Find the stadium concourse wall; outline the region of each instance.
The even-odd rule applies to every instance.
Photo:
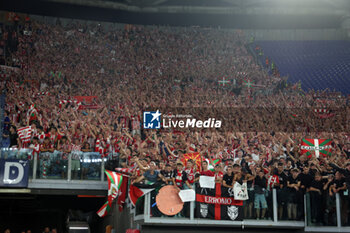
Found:
[[[350,34],[348,28],[343,25],[338,28],[302,29],[242,29],[248,40],[252,36],[257,40],[345,40],[350,39]],[[123,29],[126,24],[122,23],[110,22],[106,22],[66,18],[35,15],[29,14],[30,18],[37,21],[49,24],[56,24],[58,18],[62,26],[68,25],[72,23],[88,24],[93,24],[100,23],[103,28],[107,30],[112,30]],[[0,11],[0,19],[5,19],[6,11]],[[238,30],[236,29],[231,29],[223,28],[220,30]],[[154,27],[154,25],[144,25],[147,27]],[[160,25],[157,27],[166,27],[168,26]]]
[[[252,35],[257,40],[344,40],[349,39],[348,34],[348,30],[341,28],[332,28],[328,29],[269,29],[243,29],[244,32],[248,40]],[[104,22],[92,21],[64,18],[59,18],[61,23],[63,26],[69,24],[73,22],[78,22],[84,24],[101,23],[101,26],[107,30],[120,29],[124,28],[126,24],[120,23]],[[30,17],[38,21],[53,24],[55,24],[58,18],[54,17],[41,16],[35,15],[31,15]],[[223,28],[220,30],[238,30],[236,29],[231,29]],[[147,27],[155,27],[154,25],[144,25]],[[156,27],[166,27],[161,25],[160,25]]]

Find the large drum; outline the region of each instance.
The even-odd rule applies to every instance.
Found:
[[[183,203],[178,194],[179,193],[179,189],[178,189],[172,185],[169,185],[162,187],[156,197],[156,203],[159,210],[165,215],[172,216],[178,214],[183,208],[184,203]]]

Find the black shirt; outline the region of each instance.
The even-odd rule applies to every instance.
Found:
[[[332,184],[336,184],[336,188],[340,188],[344,186],[345,182],[345,180],[346,179],[342,178],[338,180],[336,178],[332,183]]]
[[[255,179],[254,188],[255,192],[258,194],[263,194],[265,190],[267,185],[267,181],[265,177],[260,178],[258,175]]]
[[[164,171],[166,170],[161,170],[161,175],[162,175],[166,178],[170,178],[174,177],[173,173],[174,175],[174,171],[172,169],[170,172]]]
[[[335,180],[331,182],[331,185],[335,184],[336,186],[336,188],[340,188],[344,186],[345,183],[346,185],[346,180],[343,178],[342,178],[338,180],[337,179],[333,179]],[[340,193],[338,194],[343,195],[344,190],[342,190],[338,192]]]
[[[280,173],[278,173],[278,171],[274,174],[277,175],[279,179],[279,183],[284,185],[282,186],[285,187],[286,187],[287,183],[287,179],[288,177],[284,172]]]
[[[173,175],[174,179],[175,177],[175,182],[178,187],[182,188],[184,183],[187,181],[187,173],[184,171],[180,171],[179,173],[177,169],[175,169]]]
[[[309,173],[307,174],[302,173],[300,174],[299,175],[299,180],[301,181],[301,185],[304,185],[305,187],[305,189],[309,188],[313,179],[311,175]]]
[[[10,133],[9,135],[10,141],[10,147],[15,146],[13,145],[18,145],[17,138],[18,140],[18,134],[16,133],[12,133],[14,134]]]
[[[227,174],[226,173],[223,177],[224,182],[225,181],[227,185],[231,186],[234,178],[234,176],[233,172],[231,176],[230,176]]]
[[[292,175],[288,177],[287,180],[289,183],[290,184],[297,184],[300,180],[299,181],[299,176],[295,178],[294,179]],[[298,191],[294,188],[292,188],[288,187],[289,190],[293,192]]]
[[[321,179],[320,181],[312,180],[311,184],[310,182],[310,187],[312,187],[318,189],[322,192],[323,190],[324,183]]]

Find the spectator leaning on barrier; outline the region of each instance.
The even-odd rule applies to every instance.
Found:
[[[260,169],[254,181],[254,190],[255,194],[254,199],[254,207],[256,211],[256,215],[257,219],[264,219],[268,207],[267,206],[266,198],[265,197],[266,193],[266,189],[267,181],[265,177],[264,170],[262,169]]]
[[[180,189],[192,189],[192,187],[188,181],[188,177],[186,172],[183,169],[183,163],[181,162],[177,162],[176,164],[176,168],[174,171],[173,182],[174,186],[178,187]]]

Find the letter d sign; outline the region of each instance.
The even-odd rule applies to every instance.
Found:
[[[0,186],[11,187],[27,187],[28,183],[28,176],[29,166],[28,161],[18,160],[2,160],[4,159],[0,160]]]
[[[22,165],[20,163],[16,162],[5,162],[4,180],[3,178],[4,185],[5,184],[12,184],[14,185],[19,183],[23,179],[24,173],[24,169]],[[14,175],[11,177],[10,179],[10,175]]]

